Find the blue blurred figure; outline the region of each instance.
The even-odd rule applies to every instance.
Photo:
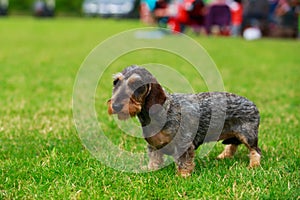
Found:
[[[34,2],[34,8],[33,6],[34,14],[35,16],[40,17],[53,17],[55,12],[55,0],[38,0]]]
[[[8,10],[9,2],[8,0],[0,0],[0,16],[4,16],[8,14]]]

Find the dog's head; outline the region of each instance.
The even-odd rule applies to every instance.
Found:
[[[121,73],[117,73],[114,77],[113,84],[113,93],[111,98],[108,102],[108,114],[117,114],[120,120],[125,120],[136,115],[141,112],[142,108],[149,109],[152,105],[157,104],[161,104],[165,101],[166,97],[163,90],[151,73],[145,69],[137,66],[131,66],[124,69]]]

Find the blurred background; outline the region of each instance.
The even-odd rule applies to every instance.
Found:
[[[300,79],[299,32],[299,0],[245,0],[241,1],[207,0],[14,0],[0,0],[0,195],[0,200],[5,199],[166,199],[264,199],[300,199],[300,159],[299,155],[300,129]],[[74,124],[72,101],[74,86],[80,67],[94,48],[104,41],[112,47],[106,49],[108,54],[124,47],[129,42],[106,42],[113,36],[136,28],[143,28],[136,36],[138,42],[145,42],[147,47],[152,38],[159,43],[164,36],[169,42],[181,37],[170,35],[182,32],[189,36],[209,54],[220,71],[226,91],[244,96],[255,102],[261,112],[261,120],[259,145],[263,153],[262,167],[251,171],[246,167],[248,160],[246,147],[241,147],[235,158],[222,161],[214,159],[223,149],[222,143],[218,143],[210,155],[204,158],[197,156],[195,174],[186,181],[175,176],[173,164],[156,172],[140,174],[119,172],[99,161],[85,148]],[[198,76],[195,68],[184,57],[173,52],[154,48],[141,48],[114,58],[108,66],[102,66],[98,58],[90,60],[95,69],[106,67],[95,92],[94,103],[95,113],[105,135],[114,145],[131,153],[146,153],[146,143],[143,139],[121,129],[114,119],[107,114],[107,101],[111,96],[113,74],[132,64],[143,65],[158,64],[162,66],[161,77],[166,81],[172,76],[164,70],[174,71],[191,84],[196,92],[209,91],[205,82]],[[174,78],[175,92],[182,92],[184,85]],[[148,31],[150,27],[164,27],[172,31]],[[202,61],[204,56],[191,49],[192,53]],[[170,46],[176,45],[184,49],[176,42],[170,42]]]
[[[129,18],[140,19],[144,24],[153,25],[170,29],[175,33],[180,32],[185,32],[188,28],[197,34],[211,35],[236,36],[243,36],[247,39],[255,39],[263,36],[272,37],[278,37],[299,38],[299,10],[300,0],[71,0],[25,0],[21,1],[15,0],[0,0],[0,16],[25,15],[32,15],[38,17],[58,17],[63,16],[86,17],[117,18],[127,19]]]

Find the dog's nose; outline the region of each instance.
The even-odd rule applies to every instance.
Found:
[[[113,104],[112,107],[114,111],[118,112],[122,110],[123,106],[123,104]]]

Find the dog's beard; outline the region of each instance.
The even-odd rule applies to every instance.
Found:
[[[121,120],[126,120],[130,118],[131,117],[129,113],[117,113],[118,119]]]
[[[136,103],[134,104],[125,104],[125,107],[119,112],[114,111],[112,107],[112,103],[111,100],[108,100],[108,111],[109,115],[113,115],[115,114],[117,115],[119,120],[126,120],[132,117],[135,117],[141,110],[141,104]]]

